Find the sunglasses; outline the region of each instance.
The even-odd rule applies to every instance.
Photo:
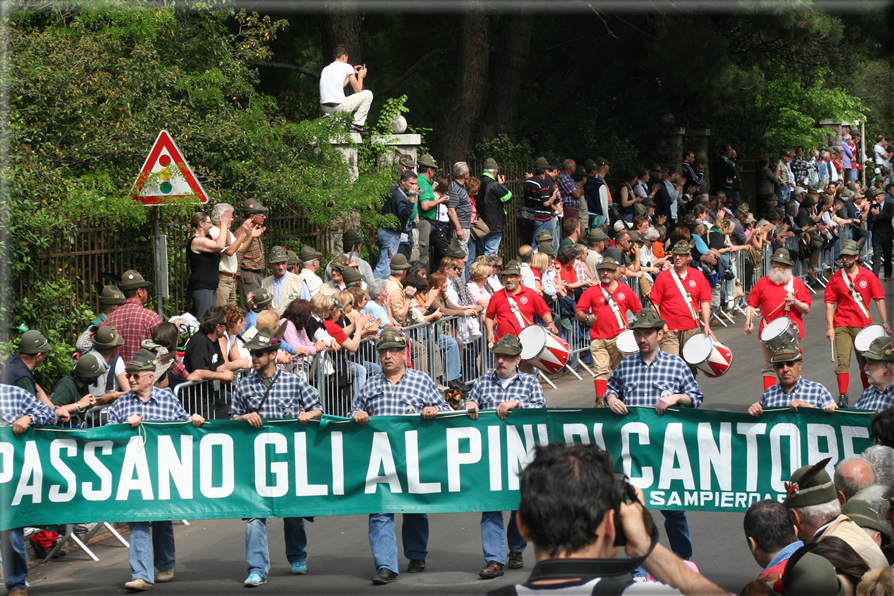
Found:
[[[794,361],[792,362],[781,362],[773,363],[775,369],[782,369],[786,367],[793,368],[802,361]]]
[[[144,376],[146,376],[139,373],[126,373],[126,378],[128,379],[135,378],[133,379],[138,379]]]
[[[271,351],[269,350],[249,350],[250,354],[252,357],[256,357],[258,358]]]

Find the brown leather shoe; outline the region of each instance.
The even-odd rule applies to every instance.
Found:
[[[523,556],[523,552],[510,552],[507,561],[507,567],[510,569],[520,569],[524,567]]]
[[[479,576],[485,579],[492,579],[504,575],[503,565],[495,561],[487,561],[485,567],[480,571]]]
[[[603,397],[596,397],[595,400],[595,408],[603,408],[607,407],[607,405]]]

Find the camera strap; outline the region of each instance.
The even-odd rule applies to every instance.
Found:
[[[652,523],[651,536],[651,544],[645,556],[627,559],[552,559],[539,562],[535,565],[528,580],[528,584],[537,580],[556,579],[589,578],[626,574],[641,566],[650,555],[659,541],[659,533],[656,525]]]

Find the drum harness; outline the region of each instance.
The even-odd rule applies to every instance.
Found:
[[[605,300],[605,304],[610,306],[622,331],[628,328],[627,326],[625,318],[621,316],[620,310],[611,293],[607,291],[603,284],[599,281],[599,286],[603,294]]]
[[[526,327],[531,324],[520,310],[517,304],[512,296],[507,291],[506,294],[507,300],[510,305],[510,309],[516,317],[519,324],[520,329],[524,329]]]
[[[842,277],[849,290],[849,293],[852,297],[866,318],[871,322],[871,316],[864,303],[863,298],[859,291],[856,290],[855,285],[850,279],[846,271],[842,267],[841,271]]]
[[[675,282],[677,287],[689,308],[690,313],[694,320],[700,325],[700,321],[692,305],[692,298],[690,293],[686,292],[675,270],[671,267],[670,272]]]

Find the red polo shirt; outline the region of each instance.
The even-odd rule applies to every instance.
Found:
[[[864,327],[872,323],[871,315],[867,318],[864,314],[851,294],[851,289],[846,284],[842,275],[843,270],[839,270],[833,275],[826,287],[824,297],[824,303],[837,304],[833,320],[833,327]],[[870,307],[872,300],[882,299],[885,295],[881,284],[876,276],[870,270],[860,267],[855,279],[848,278],[853,285],[854,290],[859,292],[862,297],[866,311],[871,313]]]
[[[596,321],[591,325],[590,332],[591,339],[606,339],[618,336],[627,327],[619,325],[618,319],[611,307],[606,301],[601,282],[584,291],[577,305],[576,310],[582,312],[591,312],[596,315]],[[618,282],[616,289],[611,294],[612,298],[618,306],[622,321],[626,322],[626,313],[628,309],[635,314],[642,308],[640,302],[631,288],[622,282]]]
[[[496,327],[494,332],[497,342],[504,335],[508,333],[516,335],[524,328],[519,322],[517,316],[512,311],[507,296],[507,291],[503,289],[495,293],[489,302],[485,317],[496,322]],[[522,314],[529,324],[533,323],[535,314],[544,317],[551,312],[549,308],[537,292],[522,285],[520,291],[512,296]]]
[[[802,314],[798,309],[793,307],[790,311],[786,311],[784,306],[780,306],[787,296],[786,283],[780,285],[773,282],[767,277],[763,277],[755,284],[748,297],[747,305],[761,310],[762,317],[759,327],[759,333],[764,329],[765,324],[778,318],[785,316],[798,324],[799,332],[799,337],[803,339],[805,327],[802,318]],[[810,292],[799,278],[793,276],[793,292],[796,299],[810,306],[812,302]]]
[[[691,311],[673,278],[669,269],[659,273],[654,283],[650,297],[651,302],[659,307],[661,317],[665,320],[670,331],[676,331],[692,329],[698,327],[698,320],[694,319]],[[686,291],[691,295],[692,306],[696,316],[700,321],[701,302],[711,302],[711,289],[709,284],[702,273],[692,267],[688,267],[687,272],[680,277],[680,281]]]

